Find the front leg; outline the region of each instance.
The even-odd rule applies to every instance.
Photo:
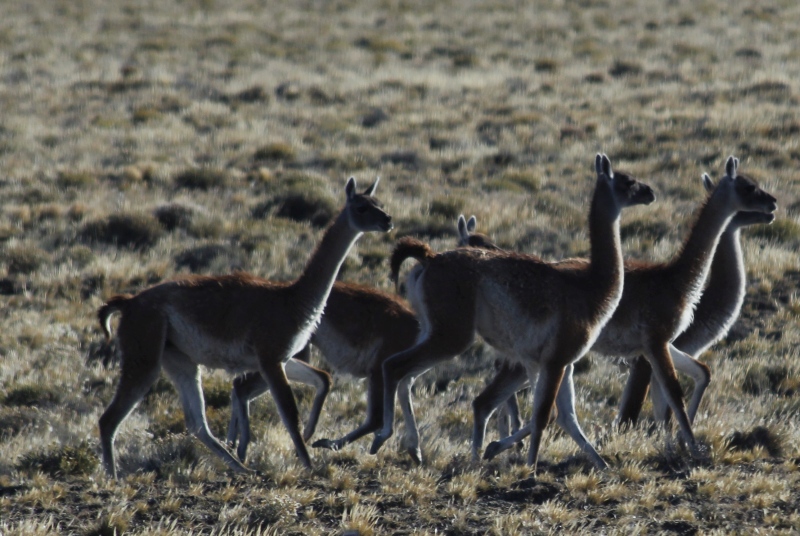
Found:
[[[504,364],[497,370],[497,374],[478,396],[473,400],[473,424],[472,451],[473,459],[477,461],[485,439],[487,422],[497,407],[502,403],[506,401],[529,382],[524,367]],[[513,431],[514,435],[519,431],[520,427]]]
[[[234,379],[231,397],[231,418],[228,429],[227,442],[232,448],[238,442],[237,455],[241,461],[245,462],[248,445],[251,439],[249,405],[251,400],[260,396],[268,390],[268,385],[260,373],[253,372],[238,376]]]
[[[306,468],[311,469],[312,463],[300,430],[299,414],[297,405],[281,362],[267,358],[261,358],[261,371],[272,393],[282,420],[294,444],[296,452],[301,461]]]
[[[573,377],[573,371],[574,367],[571,363],[566,369],[556,400],[558,411],[557,423],[562,427],[586,454],[588,454],[591,460],[597,468],[603,470],[609,467],[585,436],[578,422],[575,407],[575,395]]]
[[[650,345],[650,350],[647,357],[663,395],[674,414],[684,440],[692,451],[696,451],[697,447],[690,421],[683,404],[681,387],[677,377],[670,353],[668,342],[655,342]]]
[[[315,396],[310,414],[303,433],[303,437],[304,441],[308,441],[313,435],[317,425],[326,398],[330,391],[331,383],[331,378],[329,374],[306,363],[293,358],[288,361],[285,366],[285,371],[289,380],[309,385],[315,388]]]

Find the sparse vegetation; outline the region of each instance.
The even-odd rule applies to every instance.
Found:
[[[293,2],[157,2],[143,14],[138,2],[6,2],[3,7],[0,149],[1,330],[0,335],[0,534],[341,534],[756,533],[800,533],[800,411],[798,261],[800,198],[797,103],[800,92],[800,55],[791,47],[800,32],[800,5],[745,2],[660,3],[557,2],[511,3],[350,2],[346,8],[322,3],[313,11]],[[496,353],[480,341],[462,358],[418,379],[414,391],[426,464],[415,467],[397,440],[372,457],[364,440],[335,453],[312,450],[313,472],[301,468],[269,394],[252,405],[253,440],[246,464],[258,473],[236,477],[186,431],[176,391],[162,376],[116,438],[122,478],[110,482],[98,466],[97,418],[112,396],[120,371],[112,366],[116,347],[103,341],[95,316],[100,301],[185,273],[243,269],[285,281],[295,277],[336,209],[343,178],[354,174],[362,185],[381,175],[380,197],[398,227],[390,236],[365,236],[344,264],[343,278],[389,290],[386,261],[397,236],[416,233],[440,251],[454,246],[457,214],[477,214],[480,229],[504,246],[555,260],[588,253],[587,207],[593,158],[598,149],[656,189],[658,201],[622,217],[625,254],[661,262],[680,247],[688,223],[704,195],[697,178],[706,170],[717,180],[729,153],[779,199],[776,222],[742,232],[749,282],[743,313],[728,337],[703,356],[713,378],[693,428],[708,448],[708,458],[693,460],[645,418],[640,428],[611,430],[624,379],[615,365],[600,356],[583,359],[576,381],[578,419],[612,468],[598,474],[556,425],[549,428],[536,478],[524,464],[525,448],[476,465],[468,459],[472,398],[484,385]],[[337,379],[314,439],[348,432],[365,414],[364,384]],[[209,423],[223,437],[229,414],[229,375],[204,375]],[[296,389],[303,417],[312,397]],[[530,414],[530,395],[519,397],[524,417]]]

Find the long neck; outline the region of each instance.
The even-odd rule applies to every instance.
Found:
[[[675,279],[673,283],[682,296],[693,294],[698,297],[702,286],[705,281],[721,235],[733,216],[730,211],[725,210],[720,206],[725,202],[718,196],[712,195],[703,207],[699,216],[681,252],[673,263],[673,267]]]
[[[707,285],[695,310],[693,323],[675,340],[675,346],[695,357],[725,334],[738,316],[745,295],[746,275],[739,237],[739,226],[730,223],[720,238],[711,266]]]
[[[596,288],[602,292],[618,299],[621,294],[623,279],[623,263],[619,225],[620,212],[612,198],[612,194],[606,186],[598,184],[593,197],[590,211],[589,222],[591,256],[589,270]]]
[[[347,214],[343,211],[326,231],[322,239],[309,260],[303,272],[292,286],[295,293],[296,305],[300,306],[304,315],[310,315],[315,316],[321,313],[342,264],[348,252],[362,233],[353,229],[349,224]]]
[[[705,301],[706,296],[713,299],[720,308],[728,308],[729,304],[733,304],[737,310],[741,304],[745,291],[746,277],[744,262],[740,242],[740,233],[738,227],[734,228],[731,223],[721,237],[711,265],[708,284],[701,300]]]

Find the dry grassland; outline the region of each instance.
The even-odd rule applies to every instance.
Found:
[[[0,530],[1,534],[487,534],[568,532],[709,534],[800,531],[800,313],[798,250],[800,243],[800,6],[793,0],[767,2],[550,0],[537,2],[340,1],[336,2],[12,0],[3,2],[0,31]],[[419,379],[415,392],[426,464],[414,467],[394,438],[377,457],[367,454],[368,438],[339,452],[313,451],[314,472],[301,468],[269,396],[255,404],[250,465],[258,475],[237,478],[186,432],[174,389],[163,379],[124,424],[116,442],[123,478],[109,482],[98,465],[97,419],[112,395],[118,371],[85,359],[107,355],[94,314],[102,300],[189,272],[222,274],[237,268],[280,280],[297,276],[331,214],[341,204],[344,181],[351,173],[363,184],[380,174],[379,196],[396,220],[396,233],[364,236],[347,260],[342,277],[390,290],[387,259],[396,236],[417,234],[441,250],[454,246],[457,214],[477,214],[480,230],[508,247],[556,259],[588,253],[586,223],[597,150],[657,189],[658,203],[626,211],[621,222],[626,256],[664,261],[677,250],[703,197],[700,173],[718,178],[729,153],[780,200],[776,223],[744,232],[743,243],[750,284],[742,316],[727,338],[702,357],[714,374],[694,429],[709,448],[709,460],[694,463],[645,424],[627,432],[610,432],[625,377],[614,364],[591,354],[577,378],[579,419],[612,468],[598,474],[554,425],[547,431],[535,480],[517,451],[480,465],[469,462],[470,403],[490,373],[494,352],[479,342],[467,355]],[[339,378],[316,435],[333,438],[352,428],[365,412],[363,384]],[[204,379],[211,423],[219,436],[228,422],[230,377],[215,372]],[[297,389],[303,411],[307,411],[311,393]]]

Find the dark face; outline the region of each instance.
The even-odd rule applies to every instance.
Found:
[[[627,206],[640,205],[648,205],[655,201],[656,197],[654,192],[650,186],[636,180],[626,172],[616,171],[614,174],[614,187],[620,197],[627,200]]]
[[[741,174],[734,179],[734,188],[742,203],[745,210],[766,213],[768,214],[774,212],[777,208],[776,198],[771,195],[759,187],[755,180],[745,175]]]
[[[378,199],[363,192],[362,194],[355,194],[348,202],[350,222],[356,228],[364,232],[373,231],[387,232],[393,229],[393,225],[391,216],[383,210],[383,206]]]
[[[743,227],[760,224],[770,224],[774,221],[775,217],[774,213],[768,213],[748,211],[743,211],[736,214],[729,225],[737,229]]]

